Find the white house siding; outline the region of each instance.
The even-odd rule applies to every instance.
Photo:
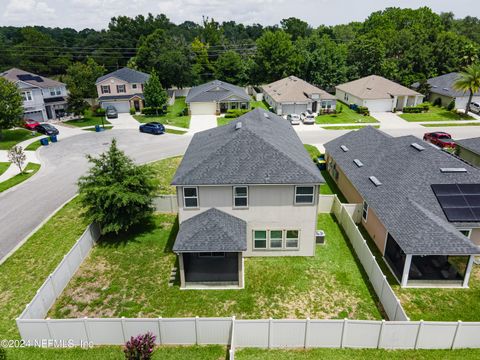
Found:
[[[339,100],[347,104],[355,104],[359,106],[365,106],[364,104],[364,100],[363,100],[352,95],[344,92],[342,90],[336,89],[335,97]]]
[[[191,115],[215,115],[217,111],[217,104],[214,102],[194,102],[190,103],[190,111]]]
[[[30,92],[31,94],[32,100],[23,101],[24,117],[27,118],[39,121],[46,121],[47,119],[44,103],[42,92],[41,88],[33,88],[28,84],[21,82],[17,82],[17,86],[21,92]]]
[[[213,207],[247,221],[247,250],[243,256],[315,256],[315,244],[314,233],[316,229],[317,215],[317,204],[309,205],[294,205],[294,185],[258,185],[249,187],[249,207],[245,209],[233,209],[233,186],[199,186],[199,209],[184,209],[182,188],[178,186],[179,218],[180,223],[196,215]],[[268,230],[300,230],[299,250],[253,250],[253,230]],[[318,187],[313,198],[318,199]]]

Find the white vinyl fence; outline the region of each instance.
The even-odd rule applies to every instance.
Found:
[[[169,345],[217,344],[230,346],[229,353],[230,359],[234,359],[236,347],[285,348],[315,348],[319,347],[340,348],[432,349],[469,348],[480,348],[480,323],[409,321],[350,215],[355,214],[357,210],[355,206],[344,207],[335,197],[332,203],[333,211],[349,237],[357,254],[369,277],[391,321],[347,320],[281,319],[266,319],[204,318],[111,318],[45,319],[48,311],[83,261],[99,236],[99,227],[90,225],[54,271],[46,280],[37,293],[16,321],[20,334],[26,345],[37,346],[62,346],[91,344],[96,345],[122,345],[131,337],[148,332],[155,334],[157,344]]]
[[[176,195],[163,195],[156,197],[153,201],[156,212],[174,213],[178,212],[178,208],[177,197]]]

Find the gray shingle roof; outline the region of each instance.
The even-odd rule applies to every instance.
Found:
[[[43,88],[58,87],[65,86],[65,84],[61,82],[32,73],[17,68],[13,68],[0,73],[0,76],[12,82],[23,81],[21,82],[27,83],[35,87]]]
[[[96,80],[96,84],[105,80],[111,77],[114,77],[129,83],[137,83],[142,84],[146,83],[150,76],[150,75],[130,68],[124,67],[113,72],[100,77]]]
[[[480,249],[454,227],[464,225],[468,228],[479,226],[475,223],[453,224],[448,222],[431,188],[431,184],[474,183],[480,183],[480,170],[470,166],[450,155],[425,143],[413,136],[394,138],[372,127],[368,127],[357,131],[349,133],[325,144],[326,151],[332,157],[405,253],[416,255],[441,255],[480,254]],[[443,173],[439,170],[444,167],[449,168],[467,168],[467,173]],[[377,187],[369,180],[369,176],[376,176],[383,185]],[[412,147],[411,143],[419,143],[426,149],[419,151]],[[352,160],[358,159],[364,164],[359,168]],[[345,144],[350,151],[345,152],[339,147]]]
[[[250,101],[250,98],[244,89],[240,87],[218,80],[214,80],[214,81],[194,87],[190,90],[186,98],[186,103],[195,102],[218,102],[227,98],[228,97],[242,101]]]
[[[324,182],[319,170],[312,161],[295,131],[287,120],[259,108],[246,114],[226,125],[195,134],[176,173],[172,182],[173,185],[210,185],[233,184],[319,184]]]
[[[475,153],[479,155],[480,155],[480,137],[475,137],[477,138],[472,138],[460,140],[456,140],[455,142],[462,147]]]
[[[245,221],[214,208],[211,208],[181,223],[173,249],[174,252],[236,252],[247,251],[246,229],[247,225]]]
[[[468,96],[468,94],[454,89],[453,85],[459,75],[456,71],[451,73],[445,74],[440,76],[428,79],[427,82],[430,86],[430,92],[450,97],[459,97]],[[419,82],[412,84],[412,88],[418,88]],[[480,95],[480,91],[474,94],[477,96]]]

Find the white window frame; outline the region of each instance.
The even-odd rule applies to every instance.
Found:
[[[184,209],[198,209],[199,207],[199,191],[198,187],[194,186],[186,186],[182,188],[183,201]],[[195,189],[196,193],[196,196],[185,196],[185,190],[187,189]],[[196,199],[196,206],[187,206],[186,203],[186,199]]]
[[[369,207],[368,203],[364,200],[362,206],[362,218],[366,224],[368,217],[368,213]],[[364,215],[365,213],[365,217]]]
[[[315,186],[311,185],[297,185],[295,186],[294,201],[294,205],[311,205],[315,203]],[[297,189],[299,188],[312,188],[312,192],[311,196],[312,200],[311,202],[297,202],[297,196],[310,196],[310,194],[297,194]]]
[[[253,244],[253,251],[284,251],[299,250],[300,246],[301,230],[297,229],[285,229],[273,228],[271,229],[253,230],[252,236]],[[272,238],[271,233],[276,231],[281,232],[281,247],[272,247],[271,244]],[[298,233],[298,237],[289,239],[296,239],[296,247],[290,246],[289,248],[287,245],[287,232],[294,231]],[[260,238],[257,238],[255,234],[257,232],[265,232],[265,243],[266,241],[265,247],[255,247],[256,240],[264,241]],[[277,237],[275,240],[279,240]]]
[[[463,231],[464,232],[468,232],[468,235],[465,235],[466,237],[470,239],[471,238],[472,230],[473,229],[462,228],[457,229],[461,232]]]
[[[285,249],[288,250],[295,249],[299,249],[300,237],[300,230],[294,229],[289,229],[285,230],[285,236],[284,234],[285,240]],[[297,234],[297,238],[295,238],[297,242],[297,246],[295,247],[289,247],[287,244],[289,239],[288,236],[288,232],[290,231],[296,231],[298,235]],[[291,239],[293,239],[292,237]]]
[[[238,209],[245,209],[249,207],[249,190],[248,186],[239,185],[237,186],[233,186],[232,192],[233,198],[233,208]],[[245,199],[246,197],[247,202],[245,206],[237,206],[235,202],[236,198],[243,199]],[[245,188],[246,190],[246,196],[240,195],[242,196],[237,196],[236,193],[236,189],[239,188]]]
[[[256,250],[268,250],[268,241],[269,243],[268,236],[268,230],[253,230],[253,237],[252,235],[253,241],[253,249]],[[265,232],[265,247],[256,247],[256,245],[255,244],[257,239],[255,235],[256,232]],[[258,240],[264,241],[263,240],[263,239],[258,238]]]
[[[137,84],[132,84],[132,89],[137,89]]]
[[[33,95],[31,91],[23,91],[22,94],[22,98],[24,102],[28,102],[33,101]]]
[[[110,86],[111,85],[101,85],[101,93],[104,94],[109,94],[111,93]]]
[[[121,85],[116,85],[117,93],[126,93],[126,86],[123,84],[119,84]],[[123,87],[123,91],[120,91],[120,88]]]
[[[281,229],[269,229],[267,235],[268,239],[267,243],[268,249],[275,250],[281,250],[285,249],[285,231]],[[281,235],[280,239],[281,243],[280,247],[272,247],[271,244],[272,237],[271,234],[273,232],[279,232],[282,234]],[[277,240],[278,240],[278,238],[274,239]]]

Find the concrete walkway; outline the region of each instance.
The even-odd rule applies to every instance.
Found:
[[[420,124],[416,123],[408,122],[398,116],[397,114],[389,112],[375,112],[370,115],[380,122],[380,129],[400,129],[411,128],[409,129],[416,128],[424,128]]]
[[[213,115],[192,115],[191,117],[190,124],[189,133],[194,134],[194,133],[206,130],[217,127],[217,116]]]

